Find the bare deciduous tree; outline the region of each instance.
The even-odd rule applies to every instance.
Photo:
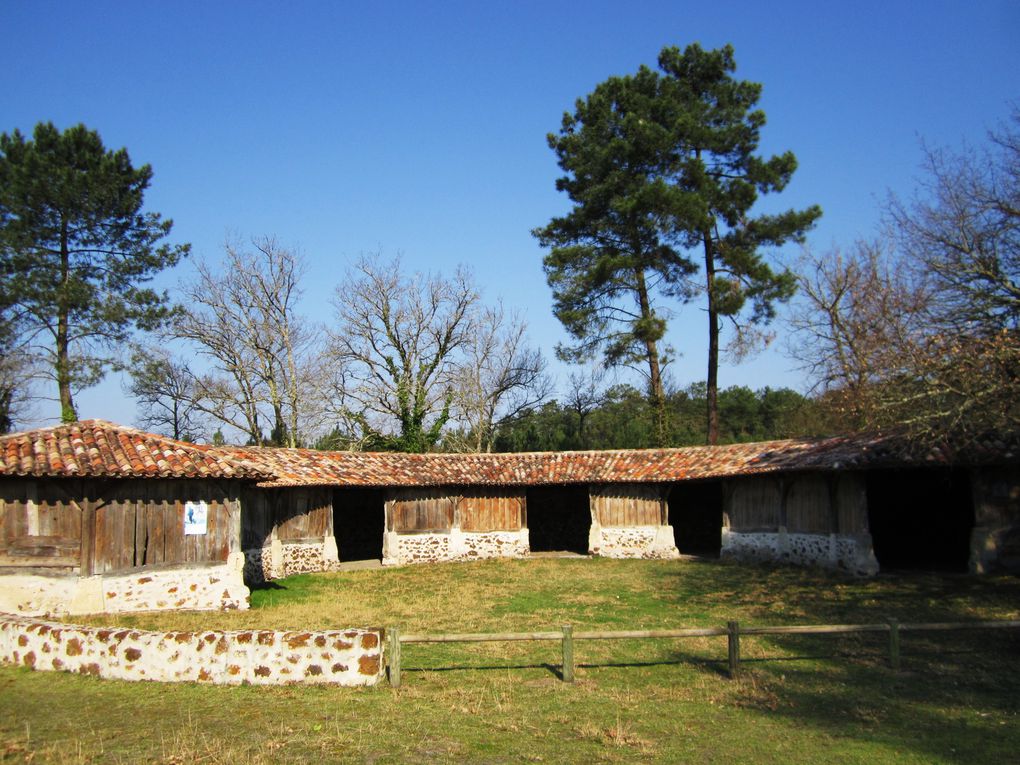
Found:
[[[888,205],[888,225],[906,260],[925,269],[938,291],[940,321],[966,331],[1007,328],[1020,329],[1020,108],[1013,114],[1011,124],[990,135],[990,145],[983,150],[969,149],[959,153],[925,147],[924,160],[925,179],[917,196],[908,203],[892,197]]]
[[[271,422],[270,442],[296,447],[305,415],[312,409],[303,380],[309,360],[315,353],[313,334],[296,312],[303,264],[296,252],[281,246],[272,236],[253,240],[250,250],[228,242],[223,273],[215,273],[206,263],[198,266],[198,279],[183,289],[188,303],[174,324],[174,337],[194,343],[201,355],[211,359],[215,372],[194,375],[194,398],[201,410],[223,423],[240,429],[255,443],[264,442],[263,422]]]
[[[607,389],[603,386],[606,375],[606,367],[594,364],[580,371],[572,372],[569,377],[568,387],[563,405],[577,415],[578,424],[577,431],[577,438],[580,448],[587,448],[587,437],[585,431],[585,426],[588,416],[607,401]]]
[[[478,452],[491,452],[496,431],[500,423],[514,418],[526,409],[542,402],[551,394],[552,383],[545,371],[546,363],[539,350],[528,345],[526,322],[516,313],[508,315],[500,302],[494,307],[481,308],[472,319],[469,340],[465,345],[463,359],[459,361],[460,371],[455,402],[459,417],[467,426],[471,448]]]
[[[205,436],[207,429],[204,414],[196,394],[196,377],[186,363],[174,358],[170,352],[164,348],[140,349],[135,353],[129,370],[132,380],[127,388],[128,393],[135,397],[139,405],[139,418],[138,425],[144,429],[165,434],[179,440],[193,441]]]
[[[402,273],[399,258],[385,260],[378,254],[360,257],[336,292],[337,329],[331,334],[332,357],[343,370],[345,399],[341,414],[359,424],[372,446],[411,452],[426,452],[435,445],[449,417],[457,374],[456,360],[470,339],[472,314],[480,299],[469,273],[460,267],[450,279],[417,273],[409,277]],[[387,436],[387,430],[396,430],[397,436]]]
[[[797,268],[800,300],[788,319],[791,327],[790,354],[803,363],[817,390],[838,403],[839,421],[851,428],[866,427],[874,418],[876,386],[880,381],[909,373],[907,365],[917,339],[924,334],[924,323],[931,300],[930,289],[924,280],[916,280],[910,272],[898,269],[893,256],[881,242],[859,242],[848,252],[837,250],[818,256],[806,250]],[[912,351],[904,356],[904,348]]]
[[[801,278],[802,310],[793,319],[799,342],[796,352],[842,415],[843,424],[857,428],[902,430],[925,445],[939,439],[963,448],[990,434],[1020,438],[1020,113],[1014,115],[1012,128],[992,135],[992,148],[986,152],[951,153],[927,149],[925,191],[908,205],[892,198],[888,209],[892,243],[898,246],[889,254],[863,246],[848,254],[811,259]]]
[[[41,364],[32,355],[29,348],[28,336],[17,312],[12,308],[0,307],[0,434],[11,432],[18,421],[29,417],[29,409],[32,399],[32,386],[39,377],[42,370]]]

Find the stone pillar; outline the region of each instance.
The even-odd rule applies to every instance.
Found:
[[[331,534],[327,534],[324,539],[323,548],[323,561],[324,565],[327,569],[339,563],[339,551],[335,536]]]
[[[268,565],[269,578],[279,578],[283,576],[284,570],[284,558],[283,545],[280,539],[274,537],[271,541],[269,549],[269,567]]]

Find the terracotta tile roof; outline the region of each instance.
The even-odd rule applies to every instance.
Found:
[[[0,437],[0,476],[216,478],[247,478],[264,480],[273,476],[259,470],[247,462],[239,462],[223,455],[213,454],[194,445],[100,420],[87,420]]]
[[[276,476],[274,480],[261,482],[261,486],[333,485],[357,487],[398,487],[452,485],[538,485],[583,483],[638,482],[669,482],[771,472],[803,470],[832,470],[869,466],[942,463],[940,455],[934,453],[921,460],[905,458],[885,438],[842,437],[816,440],[807,439],[669,449],[491,454],[416,454],[322,451],[260,447],[206,447],[213,453],[248,462],[262,471]]]
[[[0,476],[94,476],[255,479],[264,487],[305,486],[397,487],[456,485],[511,486],[629,482],[671,482],[776,472],[935,464],[946,464],[952,456],[934,449],[922,457],[908,457],[891,437],[838,437],[668,449],[482,454],[417,454],[322,451],[263,447],[213,447],[182,442],[100,420],[91,420],[0,437]],[[1010,444],[986,444],[985,454],[994,456],[993,462],[1017,462],[1017,451]]]

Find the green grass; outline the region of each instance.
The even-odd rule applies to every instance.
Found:
[[[557,643],[405,645],[403,688],[352,689],[289,687],[272,688],[134,684],[7,668],[0,670],[0,762],[412,762],[979,763],[1012,761],[1020,747],[1020,633],[1002,632],[903,634],[903,672],[888,670],[885,635],[744,638],[742,673],[733,681],[725,675],[726,638],[576,642],[577,682],[570,686],[558,680],[559,652]],[[154,629],[315,628],[399,625],[404,632],[545,631],[569,622],[577,629],[635,629],[720,625],[733,618],[747,624],[973,620],[1020,617],[1020,582],[1017,578],[916,575],[857,580],[812,570],[742,567],[716,563],[593,560],[491,561],[294,577],[253,593],[251,612],[219,614],[170,613],[76,619]]]

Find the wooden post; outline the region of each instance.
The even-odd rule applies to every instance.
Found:
[[[389,670],[389,681],[392,688],[399,688],[401,685],[401,648],[399,627],[395,627],[388,628],[390,648],[390,655],[388,664]]]
[[[891,668],[895,671],[899,671],[901,666],[900,655],[900,647],[899,626],[898,621],[894,619],[889,619],[889,642],[890,662]]]
[[[562,681],[570,683],[574,683],[574,667],[573,634],[572,625],[567,624],[562,626]]]
[[[739,628],[739,624],[736,620],[727,622],[729,674],[731,678],[735,677],[739,667],[740,655]]]
[[[82,512],[80,567],[80,576],[87,577],[95,574],[96,540],[96,514],[99,501],[92,497],[83,499],[80,505]]]

